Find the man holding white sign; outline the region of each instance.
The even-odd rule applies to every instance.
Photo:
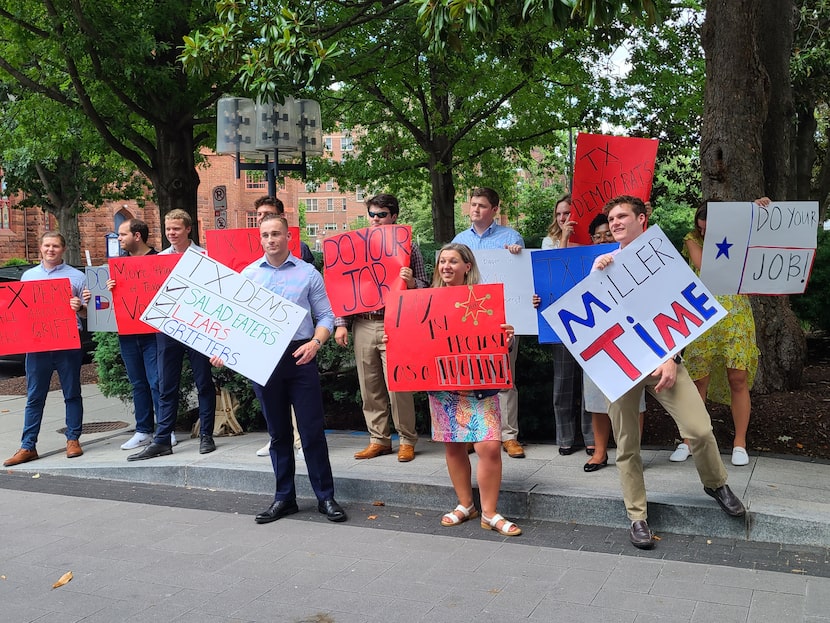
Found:
[[[595,357],[607,365],[618,366],[634,384],[622,393],[615,391],[608,410],[617,443],[616,464],[619,471],[625,505],[631,522],[630,539],[635,548],[648,549],[654,547],[654,539],[647,522],[647,500],[640,453],[639,396],[644,388],[656,398],[677,423],[682,434],[689,440],[697,469],[705,492],[714,498],[728,515],[738,517],[745,515],[744,506],[726,484],[727,476],[712,429],[710,417],[696,388],[677,354],[686,341],[675,340],[676,333],[685,338],[693,337],[696,329],[707,326],[723,315],[723,310],[703,288],[658,228],[651,228],[646,243],[631,246],[627,254],[624,250],[643,234],[646,226],[646,210],[642,200],[631,196],[622,196],[611,200],[604,208],[614,239],[621,244],[618,251],[598,257],[594,264],[594,271],[609,271],[600,279],[588,277],[589,284],[600,285],[606,291],[597,296],[587,289],[580,300],[587,318],[582,318],[564,308],[572,299],[564,297],[550,316],[564,342],[580,362],[588,362]],[[656,275],[665,269],[664,276],[676,266],[689,272],[689,284],[665,312],[657,314],[650,322],[636,322],[627,296],[639,291],[635,298],[644,298],[643,284],[648,282],[661,283]],[[618,306],[633,329],[624,328],[621,322],[614,324],[588,345],[576,343],[574,325],[588,327],[600,324],[601,317],[594,315],[596,310],[607,315],[614,306]],[[651,374],[643,373],[629,355],[633,352],[627,339],[640,344],[661,362]],[[606,384],[597,370],[586,367],[601,388]],[[622,270],[611,269],[618,252],[617,262]]]

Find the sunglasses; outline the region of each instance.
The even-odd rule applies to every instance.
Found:
[[[613,236],[612,232],[608,231],[610,232],[605,232],[600,234],[596,234],[592,236],[592,239],[596,241],[604,239],[613,240]]]
[[[371,218],[385,218],[390,214],[389,211],[374,212],[370,210],[368,212],[368,217]]]

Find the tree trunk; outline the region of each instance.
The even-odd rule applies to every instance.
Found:
[[[430,178],[432,190],[432,213],[434,240],[438,243],[445,243],[451,241],[455,235],[455,189],[452,169],[447,166],[438,163],[434,165],[431,158],[430,167]]]
[[[704,115],[701,137],[702,193],[705,200],[744,201],[760,197],[767,193],[764,172],[772,168],[770,185],[783,195],[774,199],[786,199],[792,131],[782,128],[792,110],[792,96],[787,92],[780,102],[771,102],[771,98],[782,97],[782,91],[789,91],[789,75],[784,90],[779,82],[789,60],[790,47],[778,47],[792,40],[792,19],[783,19],[778,0],[711,0],[707,5],[701,36],[706,59],[706,83],[704,97]],[[787,297],[754,297],[753,304],[756,323],[756,338],[762,354],[754,391],[761,393],[799,386],[804,362],[805,346],[803,333],[789,306]],[[778,44],[769,42],[768,22],[776,23],[772,30],[790,30],[774,35]],[[767,45],[765,55],[780,54],[784,59],[763,58],[758,50]],[[775,88],[771,88],[770,76],[767,67],[774,72]],[[779,2],[792,7],[790,0]]]
[[[74,206],[58,206],[53,213],[57,221],[59,230],[66,240],[67,245],[63,260],[68,264],[75,266],[81,266],[86,263],[82,256],[80,245],[81,238],[79,228],[79,218],[80,216]]]
[[[164,249],[170,244],[164,233],[164,216],[174,209],[183,209],[190,215],[193,221],[191,237],[196,243],[200,244],[197,204],[197,192],[200,181],[195,166],[195,149],[192,125],[188,123],[180,126],[158,124],[156,128],[156,157],[152,163],[152,180],[157,196]]]

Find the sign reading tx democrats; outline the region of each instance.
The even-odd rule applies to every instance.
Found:
[[[163,284],[140,319],[161,332],[209,357],[220,356],[227,366],[261,385],[265,385],[307,312],[303,308],[256,284],[211,258],[189,248]]]
[[[387,365],[389,389],[395,391],[500,389],[512,387],[506,338],[501,326],[504,322],[503,284],[484,284],[473,286],[443,287],[400,291],[388,297],[383,327],[389,339],[387,346]]]
[[[115,286],[111,293],[118,332],[123,335],[147,334],[156,332],[154,328],[141,321],[140,317],[182,256],[178,254],[154,254],[150,255],[112,258],[108,261],[110,277],[115,281]]]
[[[592,244],[588,229],[591,222],[609,200],[620,195],[631,195],[648,202],[651,194],[654,168],[659,141],[654,139],[621,137],[580,133],[577,138],[577,145],[572,192],[571,219],[577,223],[570,241],[584,245]]]
[[[764,206],[749,202],[735,203],[709,203],[707,207],[706,233],[701,264],[700,277],[713,294],[799,294],[805,291],[815,256],[819,218],[818,202],[779,202]]]
[[[481,276],[482,283],[501,283],[504,287],[504,295],[506,322],[513,326],[517,335],[538,335],[537,313],[532,304],[532,296],[534,292],[533,275],[531,268],[531,256],[535,251],[524,250],[516,255],[505,249],[483,249],[473,251]]]
[[[706,289],[658,226],[653,226],[620,251],[606,270],[594,271],[542,313],[572,354],[594,382],[612,402],[617,399],[661,364],[711,327],[727,313]]]
[[[85,266],[86,286],[92,295],[87,306],[87,326],[90,331],[97,332],[117,332],[117,327],[112,300],[112,294],[106,286],[109,275],[109,268],[106,264],[102,266]]]
[[[411,227],[404,225],[384,225],[356,230],[325,238],[323,242],[324,270],[326,290],[336,316],[346,316],[358,313],[375,311],[384,308],[389,292],[403,288],[403,282],[400,278],[400,268],[410,266],[411,246]]]
[[[233,270],[240,272],[250,264],[264,256],[264,250],[262,246],[259,227],[253,228],[205,230],[207,254]],[[301,258],[300,235],[300,227],[289,227],[289,250],[296,257]]]
[[[76,315],[70,306],[71,288],[69,279],[61,279],[0,283],[0,319],[2,326],[0,333],[0,355],[41,352],[81,348]]]
[[[597,256],[616,250],[618,246],[617,242],[612,244],[580,246],[563,249],[541,250],[532,252],[532,271],[535,293],[539,295],[541,301],[537,310],[538,318],[538,342],[543,343],[558,343],[562,341],[545,319],[543,311],[589,274]]]

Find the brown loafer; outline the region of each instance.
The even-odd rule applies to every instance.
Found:
[[[374,443],[370,443],[365,449],[354,454],[354,459],[371,459],[383,455],[387,455],[393,452],[392,447]]]
[[[399,445],[397,461],[402,462],[408,462],[412,461],[415,457],[415,453],[414,446],[409,444],[404,444],[402,443]]]
[[[35,449],[29,450],[30,449],[21,448],[11,457],[5,461],[4,460],[3,466],[9,467],[38,459],[39,457],[37,452]]]
[[[503,448],[505,452],[507,452],[509,457],[514,458],[525,458],[525,454],[522,447],[517,440],[511,440],[503,441]]]
[[[78,440],[67,440],[66,447],[66,454],[67,458],[75,458],[83,455],[83,451]]]

